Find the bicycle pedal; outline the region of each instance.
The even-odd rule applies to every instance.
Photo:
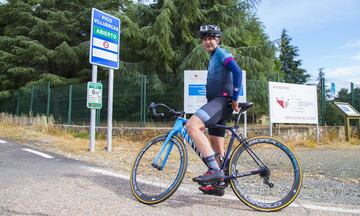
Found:
[[[215,184],[212,184],[212,186],[215,186],[213,187],[221,189],[225,189],[230,185],[228,183],[224,182],[219,182]]]

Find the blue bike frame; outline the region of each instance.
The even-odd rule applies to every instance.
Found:
[[[159,169],[163,169],[165,165],[171,151],[173,147],[174,143],[170,141],[173,136],[177,136],[180,133],[182,136],[190,145],[204,162],[204,158],[200,151],[198,151],[196,145],[188,134],[185,125],[187,121],[187,119],[179,117],[178,117],[174,124],[173,129],[169,132],[165,141],[160,150],[157,154],[153,162],[153,165],[159,167]],[[165,151],[166,150],[161,166],[158,166],[158,162],[161,157]]]
[[[177,136],[180,133],[182,136],[187,142],[199,157],[205,164],[206,166],[205,160],[203,155],[197,148],[194,142],[191,138],[187,132],[185,125],[187,121],[187,119],[179,117],[178,117],[174,124],[173,129],[169,132],[165,141],[160,150],[157,154],[153,162],[153,166],[156,167],[161,170],[164,168],[170,153],[173,147],[174,143],[170,141],[173,136]],[[221,125],[214,125],[214,127],[219,128],[230,130],[232,134],[225,156],[225,160],[222,164],[221,169],[224,169],[227,165],[228,161],[230,158],[230,154],[235,138],[240,141],[244,139],[243,138],[236,134],[236,129],[234,128]],[[165,151],[166,149],[166,152],[162,161],[161,166],[158,165],[159,160]]]

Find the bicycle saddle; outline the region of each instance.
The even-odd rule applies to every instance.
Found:
[[[243,113],[241,112],[245,112],[245,111],[253,106],[253,103],[251,102],[247,102],[243,103],[239,103],[239,107],[241,108],[240,112]]]

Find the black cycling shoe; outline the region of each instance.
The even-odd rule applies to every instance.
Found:
[[[218,196],[223,196],[225,192],[226,191],[222,188],[219,188],[212,185],[205,185],[207,186],[203,186],[199,187],[199,190],[203,192],[204,194]]]
[[[218,171],[208,170],[205,174],[197,177],[193,178],[193,181],[197,182],[202,185],[210,184],[211,183],[215,182],[224,181],[225,176],[223,171],[222,170]]]

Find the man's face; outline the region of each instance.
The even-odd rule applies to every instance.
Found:
[[[219,42],[219,38],[218,37],[208,36],[207,36],[202,38],[202,42],[203,46],[207,52],[213,52],[216,48],[217,47]]]

